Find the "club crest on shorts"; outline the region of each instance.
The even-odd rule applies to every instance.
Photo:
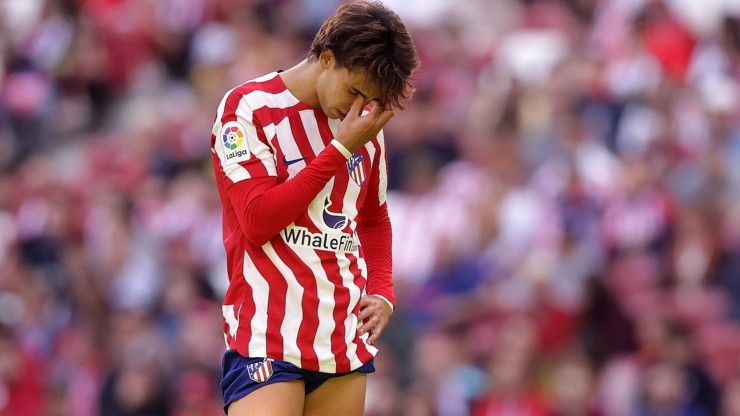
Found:
[[[364,156],[358,153],[354,153],[347,162],[347,167],[349,174],[350,178],[360,187],[366,178],[362,160],[363,162]]]
[[[273,373],[272,363],[273,359],[266,358],[261,362],[247,365],[247,369],[249,377],[256,382],[261,383],[269,380]]]

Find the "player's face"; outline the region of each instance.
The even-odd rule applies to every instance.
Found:
[[[323,70],[317,82],[317,93],[322,110],[329,118],[338,119],[343,119],[350,109],[358,94],[363,96],[365,100],[363,106],[372,100],[380,101],[380,87],[373,82],[368,82],[368,75],[362,71],[350,71],[337,65],[333,53],[326,50],[319,58]]]

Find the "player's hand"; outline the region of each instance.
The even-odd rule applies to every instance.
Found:
[[[364,97],[358,94],[349,112],[345,117],[340,126],[337,136],[337,140],[345,146],[349,151],[353,153],[377,136],[382,127],[389,121],[394,114],[393,110],[389,107],[385,108],[376,101],[372,99],[368,104],[370,108],[368,114],[362,115],[364,101]]]
[[[372,295],[367,295],[362,297],[360,304],[360,311],[358,315],[358,320],[359,324],[357,329],[360,335],[368,332],[370,335],[367,342],[372,345],[379,337],[388,322],[393,311],[389,304],[385,300],[378,296]]]

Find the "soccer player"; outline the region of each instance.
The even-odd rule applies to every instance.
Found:
[[[312,43],[308,58],[286,71],[270,73],[229,90],[219,107],[211,138],[212,160],[223,210],[223,233],[230,283],[223,306],[225,340],[228,348],[223,357],[222,390],[225,410],[230,416],[253,415],[362,415],[364,406],[366,374],[374,371],[375,343],[389,320],[395,300],[391,278],[391,230],[386,205],[387,170],[385,144],[381,129],[412,93],[411,74],[418,62],[413,42],[398,16],[380,3],[359,2],[342,5],[322,26]]]

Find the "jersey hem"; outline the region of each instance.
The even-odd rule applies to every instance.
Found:
[[[304,371],[315,371],[330,374],[338,374],[342,372],[336,371],[336,364],[323,364],[319,363],[318,369],[302,367],[301,358],[299,357],[284,355],[282,357],[256,354],[245,354],[237,348],[229,348],[237,351],[243,356],[247,358],[269,358],[286,362],[294,365]],[[354,371],[368,363],[366,362],[362,362],[359,358],[355,356],[354,359],[350,360],[350,371]],[[371,347],[368,351],[371,355],[370,361],[376,356],[377,350]]]

